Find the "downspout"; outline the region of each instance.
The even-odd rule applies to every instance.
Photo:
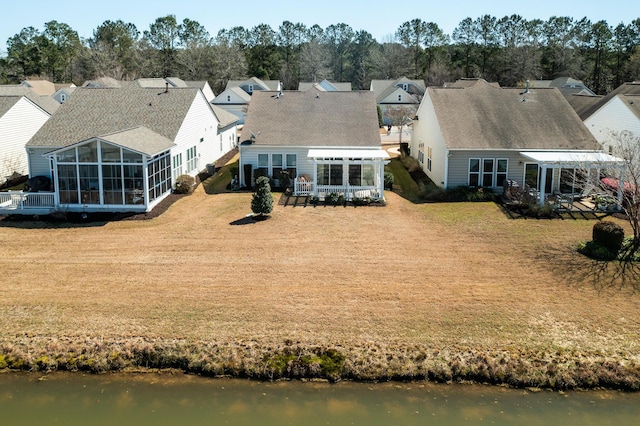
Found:
[[[448,179],[449,159],[451,154],[449,149],[445,149],[445,153],[444,172],[444,182],[443,180],[444,189],[447,189],[448,185]]]

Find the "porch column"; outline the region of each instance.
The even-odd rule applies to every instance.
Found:
[[[384,161],[377,160],[376,165],[376,173],[378,192],[380,198],[384,198]]]
[[[54,206],[57,211],[60,207],[60,189],[58,172],[57,167],[57,160],[56,156],[49,156],[51,163],[52,173],[52,180],[54,191]]]
[[[313,168],[314,166],[313,175],[313,185],[312,183],[313,189],[313,196],[317,198],[317,190],[318,182],[317,171],[317,167],[318,163],[317,158],[313,158]]]
[[[541,175],[539,193],[539,206],[543,208],[545,195],[546,181],[546,173],[547,167],[544,163],[541,166]]]

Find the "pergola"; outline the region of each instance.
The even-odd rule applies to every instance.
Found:
[[[625,163],[623,159],[598,151],[525,151],[519,153],[524,157],[538,164],[541,170],[539,205],[543,206],[545,201],[546,175],[547,169],[569,168],[590,170],[594,169],[598,170],[603,169],[616,169],[619,171],[618,200],[618,205],[621,206],[623,193],[621,188],[624,188],[624,169]]]

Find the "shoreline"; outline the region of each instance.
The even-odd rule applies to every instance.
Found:
[[[640,390],[640,365],[632,354],[620,352],[607,354],[597,351],[589,353],[568,350],[467,348],[460,346],[437,348],[418,345],[397,345],[392,348],[381,345],[339,345],[323,346],[286,341],[278,345],[261,344],[256,341],[218,342],[200,342],[181,339],[149,339],[141,337],[124,339],[27,337],[19,341],[3,340],[0,344],[0,372],[22,371],[47,373],[57,371],[80,372],[96,374],[113,372],[126,373],[169,371],[206,376],[272,381],[283,380],[319,381],[388,382],[426,381],[436,383],[468,383],[561,391],[581,389],[605,389],[636,392]]]

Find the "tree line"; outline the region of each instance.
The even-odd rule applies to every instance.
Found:
[[[46,22],[42,31],[29,26],[7,40],[7,56],[0,59],[0,83],[16,83],[28,77],[46,78],[51,81],[81,84],[85,81],[104,76],[125,80],[147,77],[177,76],[185,80],[207,80],[218,94],[229,80],[254,77],[282,81],[285,89],[297,89],[298,82],[329,80],[338,82],[351,81],[353,89],[368,89],[371,79],[394,79],[404,76],[414,79],[423,79],[427,85],[438,85],[461,78],[482,78],[508,86],[522,85],[526,79],[551,79],[564,75],[581,80],[596,93],[604,94],[625,82],[640,78],[640,18],[613,26],[604,21],[592,22],[585,18],[553,16],[547,20],[527,20],[516,14],[499,18],[488,15],[462,20],[449,36],[436,24],[418,18],[402,23],[395,33],[379,42],[366,30],[355,30],[344,22],[323,27],[285,21],[276,29],[264,23],[251,28],[237,27],[221,30],[213,37],[199,22],[187,18],[179,23],[173,14],[155,19],[142,33],[133,23],[107,20],[96,28],[90,38],[82,40],[68,24],[55,21]]]

